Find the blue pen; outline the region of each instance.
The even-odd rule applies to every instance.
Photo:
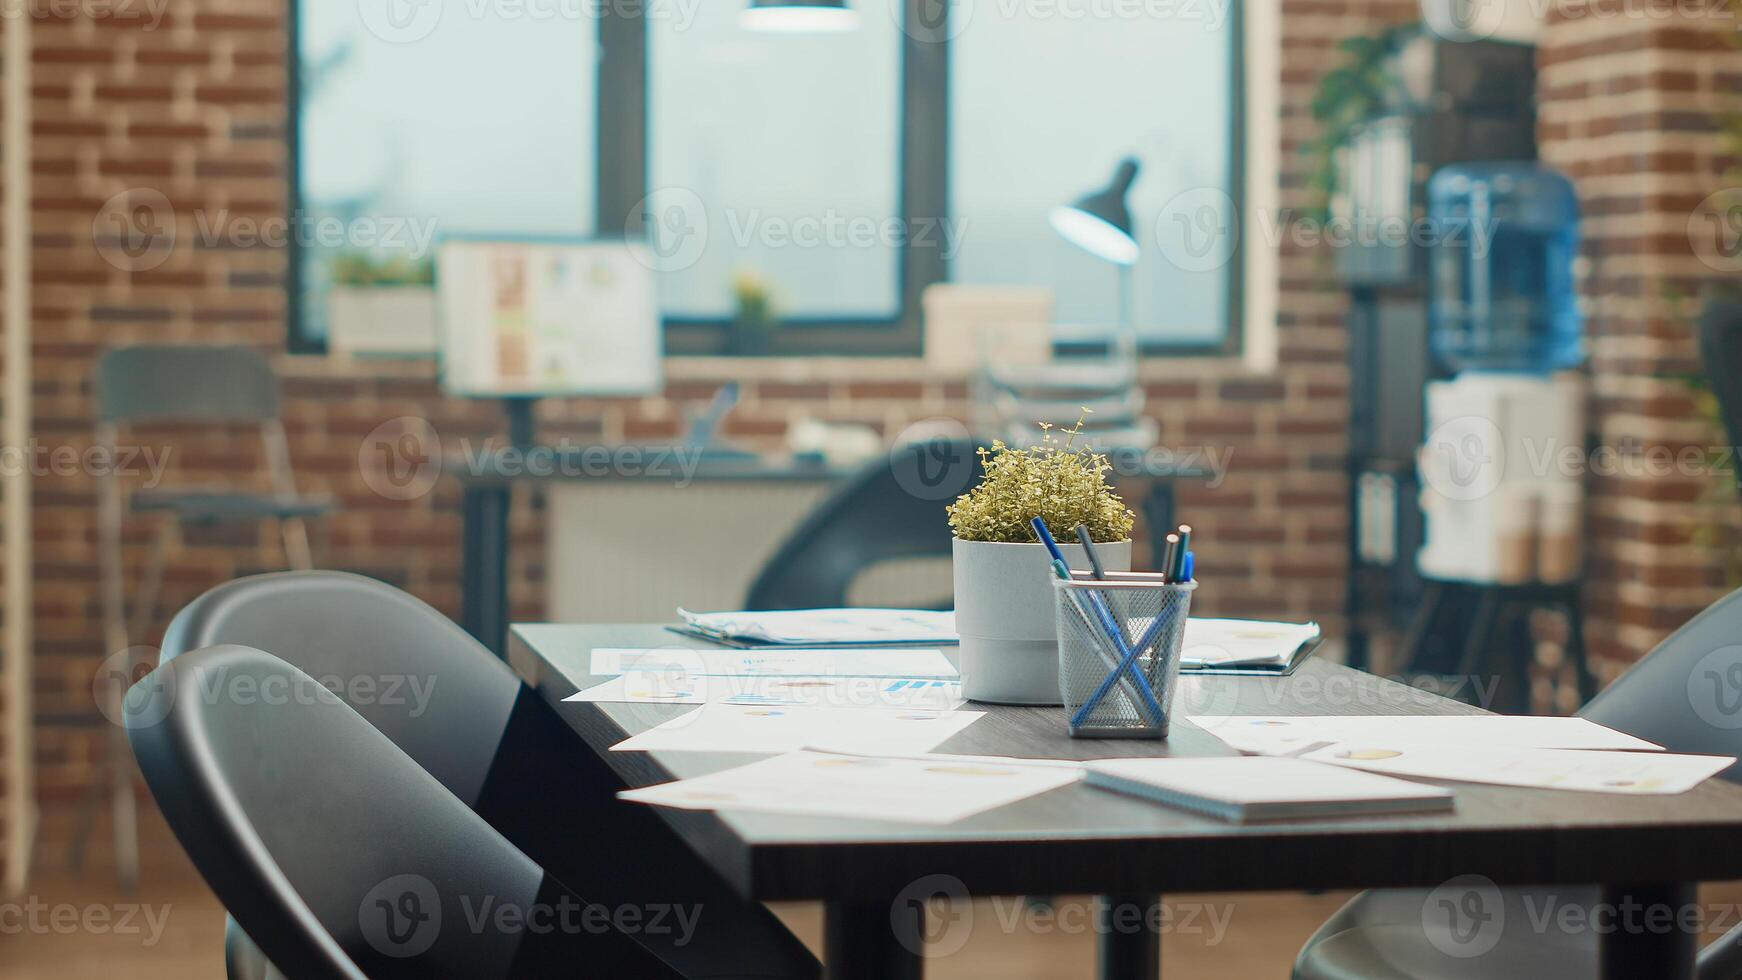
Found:
[[[1195,557],[1193,553],[1188,551],[1185,556],[1183,564],[1182,581],[1186,582],[1190,582],[1194,580],[1194,573]]]
[[[1103,698],[1113,683],[1128,672],[1137,680],[1136,687],[1158,726],[1163,723],[1165,713],[1149,688],[1147,681],[1135,667],[1138,652],[1146,648],[1147,642],[1141,642],[1134,648],[1129,647],[1098,593],[1090,591],[1089,597],[1103,630],[1113,642],[1121,657],[1117,667],[1107,675],[1091,695],[1073,716],[1071,723],[1074,728],[1080,726],[1087,715]],[[1065,563],[1064,557],[1041,518],[1037,517],[1030,521],[1037,537],[1048,550],[1057,568]],[[1145,639],[1153,639],[1158,623],[1153,623],[1145,635]],[[1068,565],[1064,571],[1068,577]]]

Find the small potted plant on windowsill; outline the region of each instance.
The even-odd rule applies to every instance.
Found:
[[[779,325],[774,303],[767,283],[753,271],[743,270],[734,277],[733,288],[736,309],[730,329],[729,343],[731,353],[738,356],[765,356],[772,351],[773,337]]]
[[[1104,456],[1073,445],[1084,424],[1080,417],[1076,426],[1055,436],[1052,425],[1042,424],[1043,444],[1023,450],[998,442],[980,452],[983,482],[949,506],[949,522],[954,531],[953,568],[957,631],[960,638],[960,664],[965,696],[976,701],[1011,704],[1054,705],[1061,704],[1050,555],[1035,539],[1030,521],[1039,516],[1060,543],[1072,568],[1088,567],[1081,546],[1075,543],[1077,525],[1086,526],[1105,567],[1119,571],[1130,570],[1133,514],[1105,482],[1110,465]]]
[[[329,268],[331,286],[327,298],[328,349],[334,356],[432,356],[436,349],[436,309],[433,262],[427,258],[415,260],[405,256],[383,256],[353,251],[334,257]]]

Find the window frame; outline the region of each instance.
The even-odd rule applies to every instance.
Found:
[[[602,4],[598,20],[598,79],[595,88],[595,233],[601,237],[620,237],[635,209],[650,192],[648,138],[650,44],[644,4]],[[901,0],[905,21],[901,41],[897,216],[905,228],[924,227],[923,221],[950,214],[950,42],[947,19],[935,17],[951,0]],[[918,356],[922,351],[921,297],[927,285],[951,281],[949,264],[940,248],[913,248],[904,243],[898,248],[896,315],[892,317],[798,317],[783,319],[766,356]],[[1246,181],[1246,43],[1243,0],[1230,4],[1228,22],[1231,117],[1228,184],[1235,222],[1243,222]],[[1245,241],[1238,242],[1226,278],[1226,330],[1215,342],[1143,341],[1139,352],[1146,357],[1238,357],[1244,350]],[[287,31],[287,210],[293,215],[302,213],[300,4],[290,9]],[[666,355],[720,355],[730,351],[730,322],[728,318],[664,317]],[[310,336],[305,329],[303,255],[294,240],[290,245],[286,271],[287,349],[292,353],[325,354],[326,338]],[[1106,350],[1106,342],[1074,340],[1057,343],[1060,354],[1093,354]]]

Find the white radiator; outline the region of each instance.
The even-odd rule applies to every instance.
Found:
[[[830,489],[828,483],[808,481],[699,481],[681,488],[655,481],[601,480],[552,484],[548,495],[547,614],[555,622],[672,622],[679,606],[698,611],[741,609],[751,582],[777,548]],[[861,606],[929,606],[949,599],[952,587],[949,558],[892,560],[865,569],[848,588],[848,603]]]
[[[605,479],[553,482],[548,489],[547,614],[553,622],[671,622],[678,606],[699,611],[741,609],[752,578],[829,488],[828,482],[801,480],[699,480],[681,487],[655,480]]]

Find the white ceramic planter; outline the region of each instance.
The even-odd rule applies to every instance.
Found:
[[[953,567],[956,625],[960,640],[960,668],[965,696],[971,700],[1014,705],[1061,705],[1050,556],[1040,543],[975,542],[956,539],[953,544]],[[1129,571],[1131,558],[1131,541],[1097,544],[1096,550],[1108,570]],[[1089,568],[1080,544],[1060,544],[1071,568]]]
[[[328,292],[328,349],[335,355],[426,356],[435,353],[437,347],[435,291],[431,286],[382,286],[378,287],[336,287]]]

